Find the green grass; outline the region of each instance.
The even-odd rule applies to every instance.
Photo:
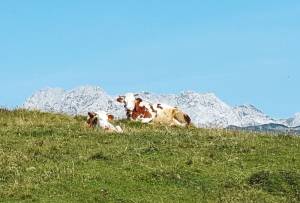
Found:
[[[99,129],[86,129],[84,118],[19,110],[15,111],[0,110],[0,202],[175,202],[300,202],[300,137],[285,136],[281,135],[273,136],[261,134],[211,129],[181,128],[147,125],[125,121],[117,122],[125,129],[125,134],[106,133]]]

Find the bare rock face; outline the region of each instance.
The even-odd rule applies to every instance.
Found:
[[[258,109],[251,105],[245,105],[234,107],[230,106],[221,100],[215,95],[211,93],[202,94],[190,91],[177,94],[155,94],[147,92],[143,92],[139,93],[139,97],[146,101],[154,103],[164,103],[181,108],[185,112],[189,114],[194,124],[199,127],[208,127],[225,128],[229,126],[237,126],[241,127],[252,126],[274,123],[283,124],[289,126],[300,126],[300,113],[295,115],[295,117],[290,119],[277,121],[271,118]],[[95,111],[102,110],[113,114],[118,118],[125,118],[125,112],[123,106],[116,101],[116,96],[111,96],[99,87],[89,86],[82,86],[68,91],[58,88],[48,88],[37,92],[24,103],[23,108],[27,109],[61,113],[72,115],[86,115],[88,111]]]

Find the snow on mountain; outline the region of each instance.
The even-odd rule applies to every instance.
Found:
[[[224,128],[231,125],[242,127],[272,123],[276,123],[276,121],[251,105],[245,105],[236,107],[232,107],[220,100],[217,96],[212,93],[201,94],[194,92],[189,91],[178,94],[155,94],[147,92],[142,92],[138,95],[144,100],[155,103],[157,102],[164,103],[181,108],[184,112],[188,113],[192,119],[193,123],[197,126],[202,127],[211,127]],[[51,112],[65,113],[71,115],[86,115],[88,111],[104,110],[113,114],[118,118],[125,118],[125,112],[123,106],[115,100],[116,96],[110,96],[105,91],[98,87],[90,86],[84,86],[68,91],[57,88],[50,88],[39,91],[27,100],[23,106],[26,109],[32,109]],[[300,114],[298,118],[290,122],[292,124],[300,123]]]
[[[239,125],[239,120],[232,108],[217,97],[213,93],[201,94],[193,92],[184,92],[177,96],[177,105],[185,111],[190,115],[193,121],[197,126],[206,127],[215,127],[219,128],[225,127],[229,125]]]
[[[300,126],[300,113],[297,113],[294,115],[295,116],[286,120],[284,120],[283,124],[291,127],[296,127]]]
[[[64,90],[60,88],[47,88],[42,90],[41,90],[36,93],[28,99],[26,101],[23,107],[27,109],[34,110],[41,110],[47,112],[59,112],[60,107],[61,103],[61,99],[64,94],[65,94],[65,90]]]
[[[233,109],[238,116],[238,118],[240,122],[240,127],[253,126],[259,125],[272,123],[276,123],[277,121],[271,118],[258,109],[252,105],[241,105],[243,106],[234,107]]]
[[[105,111],[114,113],[118,117],[122,117],[123,110],[120,105],[117,104],[112,97],[108,95],[105,91],[98,87],[84,86],[85,87],[80,87],[67,92],[62,96],[61,103],[60,112],[69,114],[74,115],[86,115],[88,111],[102,110]]]
[[[105,91],[98,87],[88,86],[84,86],[69,91],[65,91],[61,89],[55,88],[50,88],[43,90],[39,91],[27,100],[23,106],[23,108],[33,110],[40,110],[45,112],[49,112],[64,113],[71,115],[86,115],[88,111],[102,110],[113,113],[117,118],[124,118],[125,114],[122,106],[116,102],[114,98],[108,95]]]

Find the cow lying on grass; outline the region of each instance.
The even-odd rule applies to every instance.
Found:
[[[168,105],[158,103],[152,104],[149,102],[144,101],[140,98],[136,98],[137,95],[134,95],[133,93],[129,93],[124,96],[118,96],[117,101],[123,104],[125,108],[126,112],[127,118],[131,120],[141,121],[143,123],[150,123],[150,122],[168,125],[173,126],[187,126],[191,124],[191,120],[189,116],[176,107],[172,107]]]
[[[97,112],[88,112],[88,114],[87,123],[89,127],[100,127],[105,130],[109,132],[112,132],[123,133],[123,131],[121,127],[120,126],[116,126],[112,125],[109,121],[112,121],[114,118],[114,116],[106,113],[107,112],[101,111]]]

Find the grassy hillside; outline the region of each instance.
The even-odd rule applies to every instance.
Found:
[[[0,110],[0,202],[29,202],[33,201],[44,202],[300,202],[300,138],[289,136],[273,136],[258,134],[233,132],[222,130],[212,130],[191,128],[187,129],[147,125],[124,121],[118,122],[125,130],[125,134],[121,135],[104,132],[98,129],[86,129],[83,117],[72,118],[67,116],[25,111],[10,111]]]

